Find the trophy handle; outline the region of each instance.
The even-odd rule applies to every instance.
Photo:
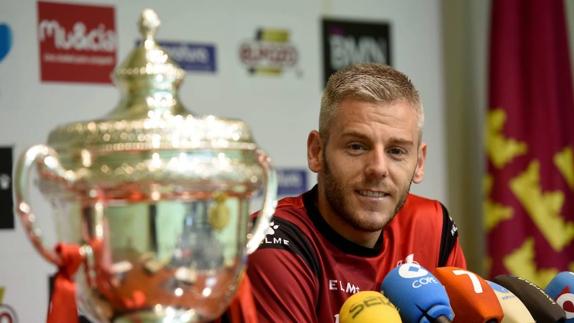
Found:
[[[49,262],[57,266],[61,265],[61,259],[53,250],[53,248],[47,248],[42,240],[42,232],[36,224],[36,217],[32,211],[29,201],[29,191],[30,171],[35,164],[42,168],[48,176],[62,180],[66,182],[73,182],[75,176],[71,171],[67,171],[62,168],[57,158],[57,153],[51,148],[45,145],[35,145],[26,150],[26,152],[20,156],[16,166],[14,180],[16,213],[17,212],[29,239],[37,251]]]
[[[259,212],[257,220],[252,231],[248,236],[248,240],[246,248],[246,251],[248,255],[255,251],[265,237],[269,226],[270,221],[274,213],[277,202],[276,200],[277,184],[276,174],[271,165],[269,156],[261,150],[257,150],[258,160],[263,169],[263,176],[266,184],[264,190],[264,198],[263,205],[260,212]]]

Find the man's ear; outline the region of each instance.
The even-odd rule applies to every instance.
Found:
[[[310,170],[316,173],[320,172],[322,165],[323,151],[323,146],[319,132],[314,130],[309,133],[307,141],[307,152],[308,166]]]
[[[427,147],[425,143],[421,143],[418,153],[417,163],[413,178],[413,182],[417,184],[422,182],[424,177],[424,166],[426,158],[426,149]]]

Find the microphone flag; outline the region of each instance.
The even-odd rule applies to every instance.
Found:
[[[484,181],[485,193],[484,209],[487,249],[489,260],[488,277],[506,274],[522,277],[540,286],[545,286],[558,272],[574,268],[574,145],[574,89],[570,58],[564,0],[498,0],[492,1],[491,12],[488,113],[485,118],[485,142],[487,174]]]

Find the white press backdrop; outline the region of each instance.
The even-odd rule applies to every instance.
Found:
[[[323,83],[320,24],[322,17],[388,22],[391,26],[391,49],[393,65],[410,76],[421,93],[426,111],[425,140],[429,146],[425,182],[413,187],[414,192],[447,202],[443,99],[442,63],[439,1],[396,0],[316,1],[241,0],[103,1],[73,1],[69,3],[105,4],[114,6],[118,47],[118,61],[122,60],[132,48],[138,36],[136,25],[140,11],[147,7],[155,9],[163,21],[157,38],[176,41],[212,43],[216,46],[217,73],[189,73],[180,91],[182,101],[190,110],[200,114],[211,114],[242,119],[249,124],[259,145],[271,155],[275,167],[306,168],[306,135],[317,126],[320,96]],[[0,146],[14,146],[15,158],[28,146],[46,141],[47,135],[55,126],[72,121],[93,119],[104,115],[114,107],[119,97],[118,91],[111,85],[68,83],[42,83],[40,79],[37,25],[37,3],[32,0],[13,1],[0,0],[0,23],[7,23],[13,31],[13,48],[0,64]],[[55,270],[39,257],[25,237],[20,223],[16,222],[16,230],[0,230],[0,288],[4,287],[3,302],[16,310],[20,322],[42,322],[45,318],[48,285],[47,276]],[[288,29],[292,43],[299,51],[298,72],[288,71],[276,77],[250,75],[239,61],[238,49],[241,42],[254,37],[255,30],[260,27]],[[47,242],[54,241],[53,227],[47,203],[38,196],[34,201]]]

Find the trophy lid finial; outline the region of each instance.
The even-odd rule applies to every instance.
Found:
[[[144,9],[139,16],[138,26],[142,39],[117,68],[114,73],[114,81],[122,91],[123,100],[109,116],[116,119],[135,118],[146,118],[150,110],[163,111],[168,111],[173,114],[188,114],[178,98],[177,91],[185,76],[185,71],[174,61],[170,58],[167,52],[156,42],[155,35],[160,25],[160,19],[153,9]],[[163,99],[157,99],[161,95]],[[140,100],[140,102],[133,101]]]
[[[138,22],[138,26],[143,39],[147,40],[152,39],[153,40],[158,29],[161,23],[160,19],[154,10],[148,8],[143,10],[141,14],[140,18]]]

